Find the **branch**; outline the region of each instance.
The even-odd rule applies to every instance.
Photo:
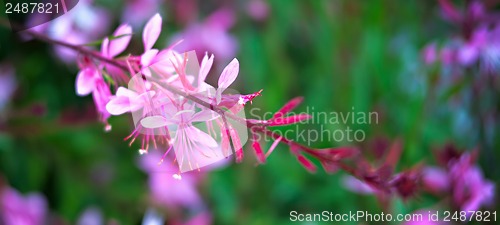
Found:
[[[184,97],[194,102],[223,116],[226,116],[245,125],[248,129],[257,131],[276,140],[280,139],[280,142],[299,149],[304,152],[320,160],[332,160],[327,158],[317,150],[288,139],[276,132],[268,129],[266,129],[266,124],[261,122],[249,119],[244,119],[235,115],[231,112],[226,111],[216,105],[211,104],[195,96],[180,90],[169,84],[160,81],[159,79],[150,77],[149,80],[154,82],[163,88],[173,93]],[[63,41],[55,40],[47,36],[28,29],[22,32],[30,35],[39,40],[48,43],[65,47],[103,62],[114,66],[126,72],[131,72],[125,64],[111,58],[107,58],[101,55],[97,52],[86,48],[82,45],[75,45]],[[335,161],[334,163],[349,174],[356,176],[355,169],[339,161]],[[6,26],[5,21],[0,19],[0,25]]]

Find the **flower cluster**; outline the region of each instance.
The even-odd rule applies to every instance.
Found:
[[[439,61],[445,66],[458,66],[464,68],[469,68],[478,64],[484,74],[497,74],[500,70],[500,42],[497,37],[500,33],[500,24],[497,19],[493,19],[496,15],[487,11],[487,9],[481,1],[470,1],[462,14],[449,0],[440,0],[439,3],[446,19],[461,29],[461,33],[455,37],[446,41],[440,49],[435,42],[431,43],[426,46],[423,51],[423,56],[425,63],[432,64]]]
[[[476,151],[462,153],[457,151],[453,146],[446,146],[444,150],[438,153],[438,158],[442,167],[428,167],[423,170],[423,187],[430,192],[440,196],[444,194],[451,194],[452,205],[457,206],[457,210],[466,211],[474,211],[478,210],[483,206],[491,204],[494,198],[495,188],[493,182],[489,181],[484,178],[481,170],[478,166],[474,165],[478,152]]]
[[[214,62],[214,55],[205,54],[200,64],[197,61],[197,56],[195,52],[180,53],[173,49],[183,40],[165,49],[153,48],[161,32],[162,18],[157,13],[146,24],[142,34],[144,52],[137,56],[131,55],[117,58],[127,47],[131,39],[132,29],[128,24],[122,24],[110,37],[103,39],[100,53],[92,52],[80,58],[79,64],[80,70],[76,83],[77,94],[82,95],[92,94],[96,108],[102,121],[106,124],[106,131],[112,128],[106,121],[110,116],[132,113],[135,129],[126,139],[133,143],[140,138],[141,142],[140,154],[147,153],[150,145],[158,149],[163,149],[165,153],[160,161],[173,149],[180,172],[194,170],[221,160],[235,153],[236,162],[241,162],[243,158],[243,147],[248,138],[248,129],[251,133],[250,137],[258,162],[263,163],[279,142],[289,144],[291,151],[305,168],[312,172],[316,170],[314,165],[304,154],[317,158],[327,170],[331,170],[335,163],[354,154],[354,149],[331,149],[315,150],[283,138],[266,127],[290,125],[310,119],[310,114],[286,115],[302,102],[302,98],[295,98],[286,104],[270,119],[265,121],[245,119],[243,107],[261,94],[262,90],[244,95],[228,88],[236,79],[239,72],[239,61],[235,58],[224,68],[215,87],[205,82]],[[269,135],[276,140],[266,154],[260,145],[259,134]],[[110,93],[111,87],[116,90],[115,94]],[[132,77],[126,76],[127,71]]]

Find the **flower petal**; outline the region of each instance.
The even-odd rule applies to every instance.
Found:
[[[161,30],[162,20],[161,16],[157,13],[148,21],[144,29],[143,35],[143,39],[145,51],[150,50],[158,38],[160,34]]]
[[[129,89],[123,87],[119,87],[117,90],[116,95],[117,96],[133,97],[137,97],[138,95],[137,93]]]
[[[106,104],[106,110],[112,115],[120,115],[122,114],[130,111],[130,100],[128,97],[122,96],[117,96],[113,98]]]
[[[232,84],[238,75],[239,71],[239,63],[237,59],[235,58],[225,67],[219,79],[218,84],[218,88],[227,88],[228,86]]]
[[[168,122],[166,118],[162,116],[154,115],[156,116],[150,116],[143,119],[140,122],[143,127],[152,129],[166,126],[167,124],[168,126]]]
[[[95,81],[98,76],[99,76],[99,72],[94,68],[90,67],[87,67],[79,72],[77,76],[76,85],[76,91],[79,96],[84,96],[89,94],[94,90],[95,86]]]
[[[101,46],[101,53],[102,55],[107,57],[109,54],[109,40],[107,37],[103,39]]]
[[[131,39],[132,31],[132,29],[128,24],[124,24],[117,28],[113,35],[118,38],[111,40],[109,44],[108,55],[108,57],[113,57],[121,53],[125,50],[129,43]]]
[[[188,134],[190,138],[193,138],[193,140],[205,146],[209,147],[214,148],[218,146],[218,144],[213,137],[204,132],[197,128],[193,126],[187,126],[185,129],[186,134]]]
[[[151,49],[147,51],[141,56],[141,65],[147,67],[145,66],[150,66],[152,62],[157,55],[159,51],[156,49]]]
[[[210,57],[209,59],[207,55],[204,56],[204,57],[201,64],[198,79],[198,87],[204,82],[213,64],[214,57],[213,53]]]

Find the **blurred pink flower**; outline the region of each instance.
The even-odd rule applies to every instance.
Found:
[[[196,188],[196,186],[202,177],[202,173],[196,172],[183,173],[181,178],[178,174],[179,169],[171,163],[167,161],[160,163],[163,157],[156,151],[149,151],[149,153],[139,157],[139,167],[149,175],[148,181],[150,190],[151,200],[158,204],[167,207],[171,207],[175,208],[180,206],[190,208],[202,206],[203,202]]]
[[[77,45],[91,42],[102,37],[109,27],[109,15],[107,11],[93,5],[93,0],[80,0],[78,4],[71,10],[67,13],[48,23],[48,26],[46,32],[52,38],[58,40],[63,40],[68,43]],[[64,47],[56,46],[55,51],[57,55],[62,60],[66,62],[72,62],[75,60],[78,53],[70,49]],[[41,24],[42,27],[47,25]],[[34,29],[40,29],[35,27]]]
[[[9,102],[12,95],[16,88],[16,81],[14,72],[14,68],[9,64],[3,63],[5,64],[0,64],[0,111],[2,111],[6,106]]]
[[[377,190],[373,188],[369,185],[352,176],[346,176],[342,177],[342,183],[345,188],[355,193],[363,194],[367,195],[374,194]]]
[[[125,7],[122,14],[122,21],[130,24],[134,27],[137,27],[141,25],[149,18],[157,12],[160,6],[160,0],[126,0]]]
[[[472,164],[472,159],[470,154],[464,154],[457,160],[450,165],[450,177],[452,186],[453,200],[463,211],[474,211],[479,210],[482,206],[490,204],[494,201],[495,186],[493,182],[489,181],[484,178],[480,169],[476,166]]]
[[[469,66],[474,63],[479,59],[480,55],[484,48],[488,48],[488,41],[487,43],[489,33],[487,28],[483,27],[474,31],[471,38],[467,41],[463,43],[463,45],[459,48],[457,56],[458,62],[465,66]]]
[[[104,224],[103,220],[103,216],[101,211],[97,208],[91,207],[92,208],[87,208],[80,216],[77,221],[77,225],[102,225]]]
[[[47,211],[47,205],[46,201],[44,197],[37,193],[33,193],[23,196],[15,190],[11,188],[4,188],[0,194],[0,224],[11,225],[40,225],[45,224],[45,218]],[[3,218],[3,224],[1,220],[1,219]]]
[[[464,153],[459,156],[447,159],[447,170],[442,169],[435,167],[428,167],[423,170],[423,184],[426,189],[434,193],[439,195],[442,193],[450,193],[452,197],[453,203],[463,211],[473,211],[481,209],[481,207],[489,204],[493,202],[495,189],[494,183],[485,179],[482,174],[481,169],[474,164],[474,153]]]
[[[443,169],[436,167],[430,167],[430,166],[423,169],[423,173],[422,180],[424,187],[428,190],[434,193],[439,193],[444,192],[449,190],[450,186],[450,181],[447,172]]]
[[[178,62],[182,60],[177,52],[171,50],[177,43],[161,51],[153,47],[157,40],[160,35],[162,28],[162,18],[159,14],[155,14],[154,16],[149,19],[144,28],[142,38],[143,38],[144,52],[140,57],[140,64],[142,73],[147,76],[151,76],[151,70],[158,72],[162,72],[164,74],[169,75],[176,71],[174,63],[180,64]]]
[[[268,17],[269,13],[269,7],[267,3],[263,0],[252,0],[247,3],[247,12],[251,18],[255,19],[253,20],[261,21],[265,20]]]
[[[76,81],[76,93],[80,96],[85,96],[91,93],[93,97],[97,112],[99,113],[101,121],[106,124],[106,130],[112,129],[108,123],[107,124],[107,120],[110,116],[110,113],[106,109],[106,105],[111,98],[111,93],[108,86],[105,81],[100,72],[98,68],[90,62],[90,59],[84,59],[80,66],[81,68],[77,76]]]
[[[227,60],[235,56],[238,47],[236,39],[228,32],[235,22],[234,13],[231,9],[225,8],[217,11],[212,14],[204,21],[200,23],[193,23],[182,32],[175,35],[172,37],[173,42],[183,39],[182,43],[178,45],[175,49],[180,52],[184,52],[194,50],[197,52],[210,52],[225,60]]]
[[[432,64],[437,61],[437,53],[436,44],[434,43],[432,43],[425,46],[422,52],[422,55],[425,63],[428,64]]]
[[[115,31],[112,36],[113,37],[111,40],[107,37],[103,39],[101,46],[101,55],[107,58],[111,59],[115,57],[124,51],[127,47],[131,39],[132,35],[132,28],[127,24],[121,24]],[[121,80],[125,82],[127,81],[127,77],[122,70],[112,65],[103,62],[103,64],[109,74],[118,79],[115,80]]]

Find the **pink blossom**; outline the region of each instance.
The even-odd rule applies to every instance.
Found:
[[[424,187],[430,191],[434,193],[441,193],[449,190],[450,186],[450,181],[447,172],[443,169],[436,167],[426,167],[423,171],[423,175],[422,179]]]
[[[39,194],[33,193],[23,196],[15,190],[11,188],[4,188],[0,194],[0,223],[2,218],[5,225],[40,225],[45,224],[45,218],[47,211],[47,204],[45,198]]]
[[[252,0],[247,3],[247,12],[251,18],[252,17],[255,20],[259,21],[263,21],[264,20],[268,17],[269,13],[269,7],[267,3],[263,0]]]
[[[472,165],[472,159],[470,154],[463,154],[459,159],[453,162],[450,166],[450,170],[449,175],[451,180],[453,197],[455,203],[460,206],[461,210],[468,211],[474,211],[479,210],[483,206],[492,203],[494,198],[495,188],[494,183],[485,179],[482,174],[481,170],[476,166]]]
[[[58,40],[63,40],[68,43],[77,45],[86,44],[102,37],[109,27],[109,16],[108,12],[101,8],[94,6],[92,0],[80,0],[78,4],[71,10],[62,16],[57,18],[49,23],[49,26],[46,31],[51,38]],[[57,56],[62,60],[66,62],[71,62],[75,60],[78,53],[67,48],[57,46],[55,49]],[[46,26],[42,24],[41,26]]]
[[[2,111],[6,106],[9,102],[15,90],[16,86],[16,81],[14,72],[14,68],[11,65],[7,64],[1,64],[0,67],[0,111]]]
[[[177,43],[168,48],[161,51],[157,49],[153,48],[154,45],[158,39],[162,29],[162,19],[159,14],[155,14],[154,16],[149,19],[144,28],[142,37],[143,41],[144,49],[144,53],[140,57],[141,72],[148,76],[151,76],[151,70],[164,75],[168,77],[170,75],[175,72],[175,68],[174,64],[179,62],[181,59],[177,52],[173,51],[172,49]]]
[[[465,42],[462,47],[458,50],[458,54],[457,56],[458,60],[461,64],[465,66],[469,66],[470,65],[478,60],[481,53],[487,45],[488,34],[488,30],[485,28],[480,28],[475,31],[474,31],[472,36],[469,41]]]
[[[78,219],[77,224],[78,225],[102,225],[104,224],[103,219],[104,221],[102,213],[98,208],[90,207],[92,208],[87,208],[80,216]]]
[[[370,194],[374,194],[377,191],[369,185],[365,183],[354,177],[350,176],[346,176],[342,177],[342,183],[344,187],[351,191],[356,193],[370,195]]]
[[[437,59],[437,53],[436,44],[434,43],[430,43],[432,44],[428,44],[423,50],[422,53],[424,61],[427,64],[433,64]]]
[[[85,62],[81,65],[81,69],[77,76],[76,83],[76,93],[80,96],[85,96],[91,93],[93,97],[95,106],[100,116],[101,121],[106,124],[106,130],[110,130],[110,126],[107,124],[107,120],[111,114],[106,110],[106,106],[109,101],[111,97],[111,93],[108,86],[104,80],[98,68],[91,64],[90,60],[83,60],[87,62]]]
[[[176,50],[183,52],[191,50],[195,50],[197,52],[209,52],[213,53],[222,59],[225,60],[229,59],[235,56],[237,49],[237,42],[235,38],[227,32],[234,23],[234,15],[232,10],[224,8],[215,12],[204,21],[200,23],[194,23],[192,24],[182,32],[177,34],[171,39],[175,42],[182,39],[184,41],[176,47]]]
[[[162,156],[155,151],[150,151],[149,153],[140,157],[139,162],[139,167],[149,175],[148,181],[151,195],[151,200],[166,207],[175,207],[179,206],[186,207],[196,207],[201,206],[202,202],[196,187],[202,175],[197,172],[183,173],[181,179],[174,178],[173,175],[178,174],[178,169],[171,162],[158,163],[162,160]]]
[[[149,102],[150,96],[156,95],[154,91],[145,91],[141,93],[138,93],[132,90],[120,86],[117,90],[116,95],[111,97],[111,99],[106,105],[106,110],[112,115],[120,115],[127,112],[133,112],[138,110],[146,106]]]
[[[161,0],[126,0],[125,7],[122,14],[122,21],[129,23],[133,26],[137,27],[157,12],[160,5]]]

